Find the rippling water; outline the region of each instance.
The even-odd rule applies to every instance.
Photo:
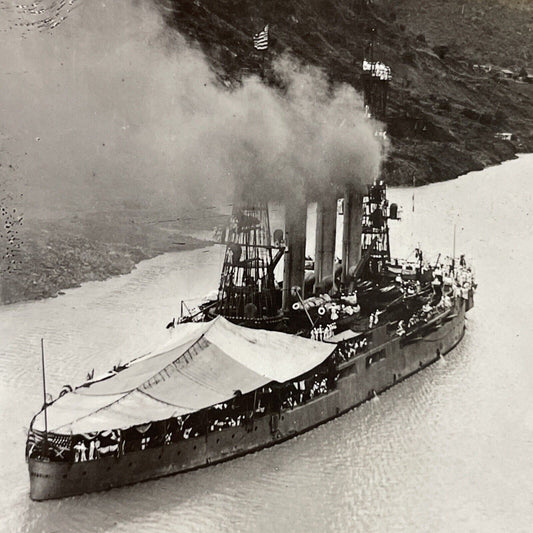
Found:
[[[344,416],[281,445],[207,469],[86,496],[41,503],[28,500],[29,481],[24,458],[25,431],[33,413],[42,402],[39,340],[46,339],[48,387],[55,396],[63,384],[81,382],[88,370],[103,371],[116,362],[145,352],[167,334],[164,325],[178,312],[179,300],[203,295],[216,285],[223,250],[219,247],[169,254],[144,262],[129,275],[102,282],[91,282],[56,299],[0,307],[1,460],[0,529],[7,531],[85,532],[270,531],[530,531],[533,520],[533,337],[530,313],[533,290],[531,267],[533,256],[532,223],[533,155],[528,156],[447,182],[416,189],[413,213],[411,189],[391,190],[388,197],[404,206],[403,222],[392,228],[393,253],[407,255],[419,242],[430,257],[440,250],[451,254],[455,224],[457,249],[474,258],[479,286],[475,308],[469,314],[464,342],[443,360]]]

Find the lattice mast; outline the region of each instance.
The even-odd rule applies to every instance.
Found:
[[[368,256],[368,260],[366,268],[366,274],[371,276],[380,274],[385,268],[386,263],[390,261],[390,247],[388,222],[389,214],[389,205],[386,196],[386,186],[381,180],[370,186],[369,184],[367,194],[363,198],[362,235],[362,256]]]
[[[267,203],[259,202],[245,204],[242,202],[234,206],[228,230],[227,243],[215,312],[228,318],[258,320],[276,316],[279,311],[279,302],[276,296],[274,269],[277,257],[273,259],[273,251],[279,249],[272,246],[268,208]]]
[[[385,269],[386,264],[390,259],[390,247],[388,221],[389,215],[389,207],[386,195],[386,185],[381,181],[377,181],[368,187],[367,193],[363,198],[361,254],[365,259],[365,275],[370,276],[377,275]],[[365,108],[368,115],[380,120],[385,120],[389,85],[392,78],[390,67],[381,62],[374,59],[374,42],[375,30],[372,30],[372,39],[365,52],[362,67],[362,79],[363,83]],[[376,135],[383,137],[387,135],[385,131],[376,131]]]

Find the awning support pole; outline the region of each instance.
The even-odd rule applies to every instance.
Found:
[[[44,338],[41,338],[42,377],[43,383],[44,413],[45,429],[44,438],[43,453],[46,457],[48,450],[48,436],[47,413],[47,396],[46,389],[45,366],[44,343]]]

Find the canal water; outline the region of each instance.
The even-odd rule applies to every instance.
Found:
[[[275,531],[308,532],[339,531],[383,532],[398,531],[530,531],[533,520],[533,331],[531,315],[533,292],[531,265],[533,258],[532,222],[533,154],[448,182],[416,189],[413,202],[412,189],[391,189],[388,197],[403,206],[402,223],[392,222],[393,254],[408,255],[419,244],[432,259],[439,250],[452,254],[455,227],[456,250],[474,262],[479,287],[474,310],[469,313],[465,341],[443,360],[346,415],[281,445],[206,469],[97,494],[41,503],[28,500],[29,481],[24,458],[25,433],[33,413],[42,403],[39,338],[45,337],[48,389],[55,397],[64,383],[78,384],[93,367],[97,375],[121,360],[147,352],[167,335],[164,325],[179,312],[179,300],[196,298],[216,287],[223,249],[219,246],[164,255],[141,263],[131,274],[69,290],[59,298],[0,307],[0,458],[2,478],[0,489],[0,530],[8,532],[198,532]]]

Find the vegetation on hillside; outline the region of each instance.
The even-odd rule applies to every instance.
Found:
[[[398,22],[405,25],[416,35],[422,34],[430,45],[448,47],[455,56],[483,64],[489,64],[512,69],[518,72],[523,68],[533,71],[533,2],[528,0],[425,0],[379,0],[384,8],[394,13]]]
[[[288,51],[301,62],[320,66],[333,82],[346,82],[361,90],[360,66],[366,46],[371,39],[376,39],[375,56],[392,67],[393,75],[387,124],[393,145],[383,171],[389,182],[411,184],[414,175],[417,183],[440,181],[513,157],[516,151],[530,151],[533,146],[533,84],[500,77],[497,69],[489,73],[474,70],[473,64],[486,61],[496,62],[499,67],[524,67],[531,59],[531,7],[525,2],[500,2],[496,0],[444,1],[430,0],[351,0],[296,0],[288,2],[277,0],[157,0],[169,26],[185,35],[204,50],[214,70],[228,84],[250,73],[259,73],[275,55]],[[253,50],[251,38],[253,33],[260,30],[267,22],[270,26],[271,45],[266,57]],[[495,133],[513,132],[517,139],[514,143],[495,139]]]

